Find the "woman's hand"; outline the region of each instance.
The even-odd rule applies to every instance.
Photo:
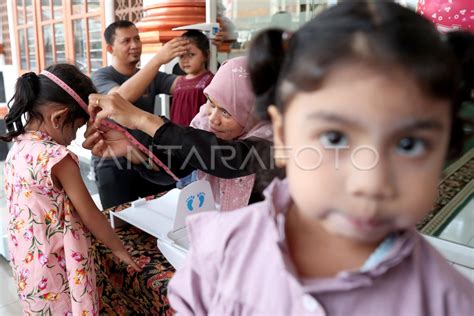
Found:
[[[101,157],[125,157],[134,164],[139,164],[145,161],[148,161],[146,155],[133,145],[125,136],[122,132],[103,126],[98,127],[89,120],[86,130],[84,134],[85,140],[82,145],[86,149],[90,150],[95,155]],[[157,171],[159,168],[153,164],[153,166]]]
[[[89,103],[88,112],[95,121],[95,123],[98,127],[103,119],[110,119],[130,129],[137,129],[140,125],[140,120],[148,113],[136,107],[117,93],[113,93],[109,95],[91,94],[89,96]]]
[[[119,157],[126,156],[130,151],[137,150],[128,140],[122,132],[108,128],[104,126],[98,126],[89,120],[87,128],[84,134],[85,140],[82,145],[86,149],[91,150],[94,155],[102,157]]]

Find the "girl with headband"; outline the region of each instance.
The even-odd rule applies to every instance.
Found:
[[[0,136],[1,141],[14,142],[5,162],[5,188],[9,212],[8,243],[13,273],[24,314],[47,314],[51,315],[82,314],[98,315],[99,304],[95,281],[94,262],[90,253],[91,245],[91,233],[109,247],[116,256],[136,270],[140,270],[93,201],[81,177],[77,157],[66,148],[74,139],[78,128],[85,124],[90,117],[84,109],[89,94],[96,92],[90,79],[73,65],[58,64],[49,67],[38,76],[33,71],[22,75],[17,81],[9,112],[6,117],[7,134]]]

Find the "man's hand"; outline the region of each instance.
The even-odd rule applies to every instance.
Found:
[[[169,62],[174,58],[180,56],[184,54],[188,51],[189,47],[189,40],[179,37],[169,40],[164,46],[161,47],[156,56],[159,58],[159,64],[165,64]]]

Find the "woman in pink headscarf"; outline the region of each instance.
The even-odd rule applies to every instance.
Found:
[[[187,175],[194,170],[198,170],[198,179],[205,179],[211,183],[215,199],[221,210],[231,210],[245,206],[252,202],[261,200],[261,192],[255,188],[255,174],[264,169],[271,169],[273,165],[270,152],[272,133],[270,123],[259,121],[254,115],[255,96],[252,91],[245,57],[240,57],[229,60],[222,65],[204,92],[208,99],[191,123],[191,127],[184,128],[176,125],[162,117],[151,115],[135,107],[118,95],[90,95],[90,111],[97,112],[98,102],[100,109],[96,116],[96,121],[105,118],[110,118],[128,128],[141,130],[152,137],[155,145],[153,151],[162,161],[172,163],[167,166],[179,177]],[[93,128],[88,128],[84,147],[92,149],[94,154],[101,156],[110,155],[122,156],[126,154],[129,144],[124,137],[113,131],[99,133]],[[173,180],[163,172],[151,172],[142,167],[137,167],[145,178],[164,184]]]
[[[207,103],[201,107],[200,111],[190,124],[192,127],[212,132],[218,137],[225,140],[245,139],[251,137],[257,137],[270,140],[272,136],[271,124],[264,122],[259,122],[253,114],[255,98],[251,88],[246,64],[247,60],[244,56],[230,60],[223,64],[210,84],[204,91],[208,99]],[[210,182],[216,202],[220,205],[220,210],[232,210],[248,205],[251,193],[255,180],[255,174],[233,179],[225,179],[210,175],[202,171],[198,171],[198,179],[204,179]]]

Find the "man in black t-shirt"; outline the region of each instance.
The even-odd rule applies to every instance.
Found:
[[[180,38],[173,39],[164,45],[142,69],[137,68],[142,50],[142,45],[138,30],[132,22],[122,20],[110,24],[103,33],[107,44],[107,50],[112,56],[112,65],[100,69],[93,73],[91,78],[99,93],[104,94],[118,93],[138,107],[152,113],[154,112],[155,95],[163,93],[168,94],[173,93],[175,83],[177,76],[160,72],[159,68],[174,58],[186,53],[188,41]],[[171,188],[156,185],[143,179],[129,164],[124,157],[109,159],[93,157],[93,163],[98,183],[98,189],[103,209],[107,208],[166,190]],[[139,131],[132,131],[133,135],[145,146],[151,145],[151,138]]]

